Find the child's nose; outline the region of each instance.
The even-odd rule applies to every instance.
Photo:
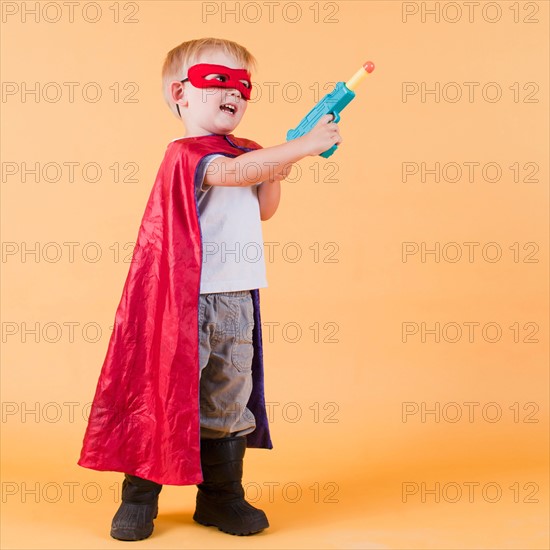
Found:
[[[241,94],[239,90],[233,88],[229,88],[228,91],[228,92],[230,95],[234,95],[238,97],[239,98],[241,98]]]

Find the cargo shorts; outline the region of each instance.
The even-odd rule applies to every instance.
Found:
[[[254,324],[254,310],[252,296],[249,290],[199,294],[199,357],[200,379],[200,438],[220,438],[232,435],[241,436],[253,432],[256,426],[254,415],[246,406],[252,391],[252,362],[254,350],[252,336]]]

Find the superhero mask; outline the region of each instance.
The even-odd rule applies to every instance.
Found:
[[[244,69],[233,69],[222,65],[210,64],[196,64],[188,69],[188,77],[182,81],[189,80],[195,87],[202,88],[217,87],[238,89],[245,99],[249,100],[252,86],[250,79],[250,73]]]
[[[192,85],[198,88],[226,88],[237,89],[245,100],[250,100],[252,86],[250,78],[250,73],[244,69],[233,69],[222,65],[201,63],[191,66],[188,70],[188,76],[179,82],[190,81]],[[178,112],[179,114],[179,105],[176,104]]]

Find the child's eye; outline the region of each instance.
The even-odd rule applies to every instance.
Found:
[[[246,88],[250,88],[251,87],[250,83],[246,80],[242,80],[240,81]]]
[[[215,79],[219,81],[224,82],[228,79],[227,78],[225,75],[219,74],[212,74],[205,77],[208,80],[213,80]]]

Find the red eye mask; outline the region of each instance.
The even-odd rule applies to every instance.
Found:
[[[244,69],[234,69],[221,65],[203,63],[194,65],[188,69],[188,77],[181,81],[189,80],[196,88],[207,88],[216,87],[238,89],[244,99],[249,100],[252,86],[250,79],[250,73]]]

